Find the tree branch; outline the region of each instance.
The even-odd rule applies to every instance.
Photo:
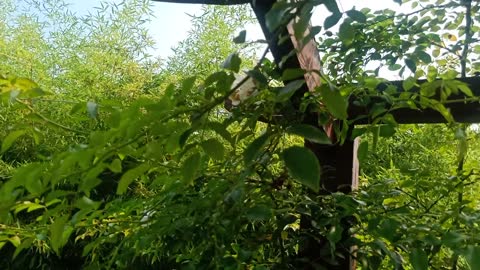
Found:
[[[235,5],[246,4],[251,3],[252,0],[153,0],[151,1],[158,2],[174,3],[185,4],[199,4],[218,5]]]

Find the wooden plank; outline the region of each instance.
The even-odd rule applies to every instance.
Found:
[[[431,109],[415,110],[407,108],[403,108],[391,112],[397,122],[401,124],[426,123],[445,123],[446,121],[444,117],[438,112]],[[450,111],[455,121],[465,123],[480,123],[480,103],[477,101],[471,101],[467,102],[461,102],[445,104],[445,105]],[[369,110],[377,103],[386,102],[380,98],[373,97],[369,105],[363,106],[358,106],[355,102],[355,98],[351,99],[349,107],[349,119],[353,120],[359,116],[368,115]],[[467,84],[470,88],[475,96],[480,96],[480,77],[471,77],[467,78],[458,78],[458,80]],[[387,83],[397,87],[400,94],[403,90],[404,91],[402,87],[403,81],[392,81]],[[462,94],[450,96],[448,100],[462,100],[468,97]],[[355,121],[355,124],[368,124],[372,120],[366,119],[360,119]],[[379,91],[385,89],[387,84],[383,84],[378,87]],[[419,88],[412,88],[410,92],[418,92]],[[423,79],[417,82],[420,84],[425,82]]]

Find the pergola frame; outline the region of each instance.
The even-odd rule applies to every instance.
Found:
[[[311,40],[305,44],[300,44],[295,38],[292,25],[290,24],[274,33],[267,27],[265,17],[272,7],[278,1],[274,0],[154,0],[152,1],[174,3],[227,5],[250,4],[258,20],[269,46],[271,52],[277,65],[283,70],[288,69],[321,70],[318,50],[315,42]],[[357,188],[359,166],[356,156],[358,143],[346,140],[344,144],[324,145],[306,141],[305,146],[314,152],[322,168],[321,184],[329,192],[341,191],[347,193]],[[446,122],[443,116],[438,112],[430,109],[422,110],[414,110],[405,108],[391,112],[399,124],[420,123],[442,123]],[[480,122],[480,104],[477,102],[464,104],[454,103],[445,106],[450,109],[455,120],[459,122],[470,123]],[[347,244],[342,246],[342,242],[349,238],[348,231],[349,223],[346,219],[343,238],[337,246],[337,253],[343,255],[339,257],[336,265],[326,264],[327,269],[340,270],[350,270],[356,268],[354,259],[351,255],[351,248]],[[309,260],[322,263],[319,251],[325,244],[314,241],[305,241],[299,252],[299,257]],[[306,85],[298,91],[300,95],[308,91],[312,91],[320,84],[320,80],[313,74],[305,74]],[[480,96],[480,77],[457,79],[470,86],[475,96]],[[348,113],[350,119],[354,119],[358,116],[368,114],[368,107],[358,107],[351,101]],[[307,229],[311,226],[309,220],[302,217],[300,226]],[[308,117],[306,124],[317,125],[316,116]],[[402,91],[402,81],[389,82]],[[279,44],[279,36],[285,36],[290,35],[290,39]],[[290,57],[286,60],[283,58],[296,49],[297,57]],[[353,124],[366,124],[365,120],[359,120]],[[465,97],[462,95],[451,97],[456,99]],[[368,106],[374,106],[374,101]],[[329,127],[325,127],[328,134]],[[409,91],[419,90],[414,88]],[[278,65],[283,61],[282,66]]]

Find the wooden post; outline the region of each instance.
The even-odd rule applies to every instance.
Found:
[[[289,23],[286,29],[281,29],[279,33],[273,33],[266,27],[265,16],[275,2],[274,0],[258,1],[252,6],[264,33],[276,62],[282,70],[289,68],[299,68],[309,71],[321,71],[321,65],[317,46],[314,40],[310,39],[303,44],[295,38],[293,21]],[[306,141],[305,146],[315,154],[322,168],[321,181],[324,193],[335,192],[342,192],[349,193],[358,186],[358,162],[356,158],[356,153],[358,146],[357,142],[347,140],[343,145],[336,144],[330,145],[324,145]],[[317,241],[308,237],[304,239],[299,251],[299,269],[315,269],[315,265],[321,265],[327,269],[350,270],[355,268],[355,263],[351,256],[351,248],[348,244],[350,223],[347,219],[341,222],[344,226],[342,238],[335,253],[340,254],[334,261],[321,259],[328,257],[330,248],[326,239]],[[306,88],[300,90],[298,95],[302,95],[307,91],[314,91],[321,83],[319,75],[313,72],[305,73]],[[302,216],[300,225],[304,230],[312,227],[310,218]],[[278,43],[278,35],[290,35],[290,42]],[[324,128],[334,142],[336,140],[330,125]],[[296,57],[284,60],[284,56],[289,55],[292,50],[296,50]],[[309,118],[308,124],[317,125],[317,116]],[[302,35],[303,36],[309,35],[310,27]],[[283,61],[283,66],[279,64]]]

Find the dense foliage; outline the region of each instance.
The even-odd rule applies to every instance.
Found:
[[[147,55],[152,44],[145,26],[150,12],[148,1],[129,0],[120,5],[103,4],[97,13],[82,17],[72,14],[62,1],[22,1],[27,10],[21,12],[15,1],[0,2],[1,113],[0,206],[0,252],[2,269],[293,269],[329,269],[338,259],[337,251],[351,248],[360,269],[480,269],[479,203],[477,193],[479,137],[477,127],[456,123],[446,105],[455,102],[479,101],[468,86],[455,78],[478,73],[480,1],[394,1],[413,8],[407,15],[390,10],[374,11],[369,9],[341,11],[335,1],[279,1],[266,17],[272,31],[298,15],[293,26],[297,32],[305,28],[315,4],[324,5],[330,12],[322,27],[313,27],[312,34],[318,38],[324,67],[319,73],[323,83],[315,92],[305,94],[298,105],[290,100],[304,84],[303,70],[281,70],[264,55],[255,63],[251,47],[240,28],[252,19],[246,7],[205,7],[201,16],[195,17],[192,35],[175,49],[177,54],[163,63]],[[362,166],[361,187],[351,194],[326,192],[321,183],[322,168],[312,151],[302,145],[304,140],[322,144],[338,144],[361,136],[358,156]],[[445,119],[445,125],[398,126],[392,112],[401,108],[437,110]],[[354,97],[359,107],[380,100],[361,117],[369,124],[354,127],[348,116],[349,100]],[[224,107],[225,100],[249,82],[251,76],[257,90],[228,112]],[[299,256],[306,240],[322,242],[321,261],[307,261]],[[381,78],[383,66],[405,78],[402,93]],[[337,141],[332,141],[320,126],[334,118]],[[304,118],[313,112],[319,114],[318,126],[305,124]],[[302,217],[308,217],[309,227],[301,224]],[[461,94],[462,99],[448,100],[449,96]],[[239,81],[244,69],[248,77]],[[380,92],[377,87],[382,83],[387,86]]]

